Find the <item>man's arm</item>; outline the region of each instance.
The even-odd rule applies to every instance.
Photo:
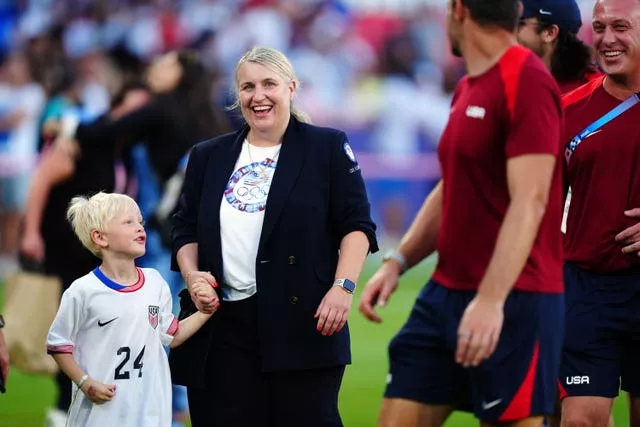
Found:
[[[406,267],[409,268],[417,264],[436,250],[437,240],[442,217],[443,195],[443,181],[441,180],[426,199],[412,223],[408,231],[404,235],[398,248],[398,252],[406,259]],[[365,286],[360,300],[359,309],[366,318],[375,322],[383,321],[375,311],[374,305],[384,307],[397,287],[399,278],[404,266],[395,259],[389,259],[382,265]]]
[[[414,266],[430,255],[435,252],[442,215],[443,194],[442,190],[443,183],[442,179],[434,188],[421,207],[410,227],[404,235],[401,240],[398,250],[406,259],[407,263],[407,268]],[[400,267],[398,263],[394,261],[397,266]]]
[[[521,273],[529,256],[538,232],[539,227],[545,213],[556,160],[553,155],[545,154],[518,156],[507,161],[507,183],[511,200],[501,227],[493,254],[484,277],[480,284],[478,292],[479,296],[504,301]]]
[[[479,286],[478,292],[465,311],[459,325],[456,361],[466,367],[476,366],[491,355],[496,348],[503,324],[503,309],[505,301],[526,263],[536,238],[539,227],[545,213],[555,166],[556,158],[549,154],[529,154],[511,158],[507,162],[507,180],[510,202],[498,235],[497,242],[486,272]]]

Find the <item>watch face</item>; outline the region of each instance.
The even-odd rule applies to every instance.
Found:
[[[0,328],[3,328],[5,325],[4,319],[2,315],[0,315]]]
[[[347,290],[352,293],[355,291],[356,286],[354,282],[350,280],[346,279],[345,278],[343,285],[343,287]]]

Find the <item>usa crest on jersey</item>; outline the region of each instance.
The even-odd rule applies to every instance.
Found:
[[[155,329],[156,329],[159,321],[159,306],[149,305],[148,308],[148,319],[151,326]]]

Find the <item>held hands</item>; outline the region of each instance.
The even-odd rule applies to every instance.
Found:
[[[623,246],[622,252],[626,254],[634,254],[640,256],[640,221],[634,225],[627,228],[615,236],[615,241]],[[640,208],[635,208],[624,212],[625,216],[632,218],[640,218]]]
[[[209,272],[192,271],[185,274],[185,280],[191,296],[191,298],[199,312],[207,314],[213,314],[218,308],[220,303],[216,292],[214,288],[218,287],[217,281],[215,279]]]
[[[360,312],[369,320],[378,323],[382,322],[381,318],[375,311],[374,305],[380,307],[384,307],[389,300],[393,292],[397,289],[400,272],[400,265],[393,261],[387,261],[379,268],[366,285],[362,293],[359,305]]]
[[[334,333],[340,331],[346,323],[352,302],[353,295],[349,293],[339,286],[334,286],[326,293],[313,317],[318,319],[317,330],[324,336],[330,336]]]
[[[99,382],[89,377],[81,386],[81,390],[90,401],[97,404],[102,404],[109,401],[114,397],[116,389],[116,385],[106,385]]]
[[[492,355],[497,345],[501,331],[504,319],[503,308],[504,302],[500,300],[484,296],[477,294],[467,307],[462,317],[458,330],[458,339],[456,355],[456,362],[464,366],[465,368],[477,366]]]

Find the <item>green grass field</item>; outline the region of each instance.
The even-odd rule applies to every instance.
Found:
[[[352,336],[353,364],[347,368],[340,399],[341,411],[346,427],[368,427],[375,426],[383,392],[387,370],[387,344],[406,319],[416,296],[432,269],[432,263],[427,261],[405,275],[398,290],[394,295],[390,303],[382,312],[384,322],[378,325],[365,321],[355,308],[358,299],[354,299],[354,309],[350,317],[350,325]],[[8,393],[0,396],[0,427],[42,427],[46,408],[54,403],[55,391],[52,379],[24,375],[13,369],[8,386]],[[629,426],[625,398],[618,400],[615,407],[615,416],[616,426]],[[450,427],[472,426],[476,424],[468,414],[454,414],[446,425]],[[379,262],[377,257],[370,260],[361,281],[363,285]],[[0,296],[0,308],[3,300]]]

